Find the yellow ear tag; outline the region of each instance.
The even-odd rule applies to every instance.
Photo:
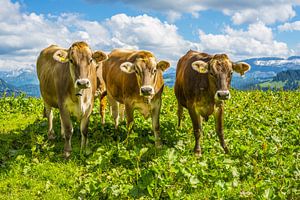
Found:
[[[199,67],[199,72],[202,73],[207,73],[207,69],[204,67]]]
[[[64,57],[60,57],[60,61],[63,62],[65,62],[66,59]]]

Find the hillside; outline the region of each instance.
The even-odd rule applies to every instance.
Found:
[[[21,91],[17,88],[14,86],[9,84],[5,81],[1,79],[0,80],[0,98],[5,92],[5,95],[9,96],[13,95],[17,95],[21,94]]]
[[[154,148],[154,137],[151,131],[151,122],[135,112],[135,125],[128,141],[124,142],[126,135],[126,123],[121,123],[119,129],[115,131],[112,119],[107,109],[106,123],[104,127],[100,125],[98,101],[94,108],[89,127],[89,149],[86,155],[80,155],[80,135],[78,131],[79,126],[77,122],[74,127],[75,132],[72,141],[73,153],[71,159],[67,161],[62,158],[63,143],[60,133],[59,113],[54,113],[54,129],[58,137],[54,142],[47,141],[47,121],[42,117],[43,105],[41,99],[20,97],[14,98],[0,98],[0,199],[299,199],[299,178],[300,170],[299,155],[300,109],[299,105],[300,97],[299,92],[283,91],[248,91],[250,92],[231,90],[232,98],[226,102],[224,128],[225,138],[231,153],[225,156],[219,143],[217,135],[214,130],[215,125],[213,117],[203,124],[203,135],[201,142],[203,153],[202,158],[196,158],[193,154],[194,139],[191,121],[185,109],[182,127],[177,129],[176,104],[173,90],[166,87],[163,96],[163,103],[161,113],[161,136],[163,143],[162,149],[158,150]]]
[[[265,90],[270,89],[268,88],[275,89],[294,90],[296,90],[300,88],[300,70],[286,70],[288,71],[283,71],[278,73],[271,81],[268,81],[258,84],[257,87],[258,88]]]
[[[33,68],[31,69],[19,69],[11,71],[0,71],[0,79],[1,79],[11,88],[9,91],[14,91],[15,89],[16,95],[23,93],[24,93],[29,96],[38,97],[40,96],[39,85],[39,84],[35,70]],[[10,92],[6,94],[11,96],[11,92]],[[3,93],[2,91],[1,94]]]

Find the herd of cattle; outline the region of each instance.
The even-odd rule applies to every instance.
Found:
[[[156,147],[161,147],[159,118],[164,84],[162,73],[171,65],[166,61],[157,61],[152,52],[141,50],[134,50],[116,49],[107,55],[101,51],[93,52],[86,42],[75,42],[67,49],[52,45],[42,50],[37,60],[37,72],[40,83],[40,89],[45,108],[44,113],[48,120],[48,139],[55,139],[55,134],[53,128],[53,115],[52,108],[58,108],[60,113],[61,129],[62,136],[65,140],[64,149],[64,157],[69,158],[71,151],[71,139],[73,132],[72,122],[70,116],[74,116],[80,121],[81,141],[81,149],[84,150],[87,144],[87,136],[89,117],[93,108],[95,96],[100,92],[100,113],[104,124],[105,106],[106,102],[104,97],[106,96],[111,106],[112,114],[117,128],[120,115],[125,112],[128,134],[132,129],[134,117],[134,110],[138,109],[146,118],[152,116],[152,129],[154,133]],[[211,114],[215,115],[217,131],[221,145],[226,153],[229,152],[224,140],[223,127],[224,101],[230,98],[229,89],[233,71],[242,75],[251,68],[247,63],[240,62],[236,63],[231,61],[226,54],[211,55],[190,50],[184,56],[180,58],[177,65],[176,78],[174,89],[178,104],[178,126],[180,126],[184,106],[188,111],[192,121],[195,139],[194,153],[198,156],[202,155],[199,140],[202,130],[202,120],[206,121]]]

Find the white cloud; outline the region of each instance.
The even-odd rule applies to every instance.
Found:
[[[108,38],[104,28],[97,22],[87,21],[80,19],[80,16],[72,14],[63,14],[60,16],[50,16],[38,15],[34,13],[22,13],[20,10],[20,5],[17,3],[13,3],[8,0],[1,0],[0,17],[0,61],[1,59],[0,68],[6,70],[17,68],[32,67],[40,50],[51,44],[57,44],[64,47],[68,47],[72,42],[80,40],[86,41],[92,45],[92,47],[105,46],[105,42]]]
[[[131,17],[124,14],[119,14],[112,17],[106,21],[106,26],[110,31],[112,39],[111,44],[113,48],[120,47],[138,49],[146,49],[151,51],[158,55],[159,57],[163,57],[165,59],[170,59],[175,60],[184,53],[191,48],[196,49],[200,49],[199,44],[194,43],[184,40],[177,32],[177,28],[175,25],[171,25],[165,22],[161,22],[158,18],[154,18],[147,15],[142,15],[134,17]]]
[[[262,7],[255,9],[245,9],[241,11],[236,11],[226,12],[227,14],[232,15],[232,21],[236,24],[251,23],[259,21],[262,21],[267,24],[272,24],[276,22],[276,21],[283,22],[289,19],[290,19],[296,15],[295,11],[293,9],[291,4],[285,4],[281,5],[271,5]]]
[[[173,66],[179,56],[189,49],[199,49],[200,45],[184,40],[177,32],[177,26],[162,22],[158,18],[154,18],[146,15],[131,17],[124,14],[118,14],[102,22],[83,20],[81,16],[76,14],[64,13],[59,16],[50,15],[46,16],[33,13],[24,14],[20,11],[20,7],[18,3],[12,3],[7,0],[2,0],[6,6],[5,12],[0,13],[0,45],[0,69],[8,70],[16,68],[31,67],[36,61],[38,55],[41,50],[51,44],[56,44],[67,48],[72,42],[82,40],[87,42],[94,49],[104,50],[108,52],[113,48],[123,48],[146,49],[154,52],[159,59],[169,59],[173,61]],[[15,14],[12,18],[8,18],[10,11]]]
[[[290,52],[286,43],[280,42],[273,39],[272,30],[264,25],[262,22],[260,22],[253,24],[249,25],[248,30],[235,30],[229,27],[225,27],[224,34],[216,34],[218,35],[211,34],[207,34],[203,31],[199,30],[199,35],[200,41],[205,51],[213,53],[228,53],[232,57],[236,59],[240,59],[250,57],[273,56],[278,56],[280,57],[287,56],[292,52]]]
[[[215,10],[223,12],[223,13],[232,17],[232,21],[236,24],[248,23],[252,23],[257,21],[261,21],[267,24],[271,24],[275,22],[283,22],[295,16],[295,12],[292,6],[300,5],[300,0],[250,0],[238,0],[240,1],[232,0],[221,1],[219,0],[177,0],[176,3],[172,0],[153,0],[149,1],[133,0],[117,0],[114,2],[119,2],[123,3],[132,7],[137,7],[145,11],[153,10],[154,11],[159,11],[167,15],[168,20],[172,22],[177,19],[184,13],[188,13],[193,15],[197,17],[201,11],[206,10]],[[85,1],[96,3],[106,3],[111,1],[105,0],[87,0]]]
[[[278,29],[281,31],[300,31],[300,21],[294,21],[296,22],[289,23],[285,23],[282,25],[278,26]]]
[[[170,61],[174,67],[178,59],[190,49],[213,53],[224,52],[229,54],[234,58],[242,58],[258,56],[284,56],[290,53],[286,44],[278,41],[274,41],[272,30],[262,22],[249,25],[248,30],[235,30],[230,27],[226,27],[223,34],[216,35],[207,33],[200,31],[199,36],[199,41],[192,42],[184,38],[179,34],[176,26],[167,22],[163,22],[156,18],[146,15],[141,15],[133,17],[123,14],[117,14],[103,21],[92,21],[84,20],[79,14],[65,13],[58,16],[48,15],[40,15],[33,13],[25,13],[20,11],[20,5],[17,3],[12,3],[8,0],[2,0],[0,11],[0,69],[11,69],[28,67],[32,68],[34,65],[39,52],[44,48],[51,44],[57,44],[64,47],[70,46],[72,42],[82,40],[87,41],[94,50],[104,50],[108,52],[115,48],[122,48],[143,49],[152,51],[158,59],[165,59]],[[172,17],[177,18],[176,13]],[[183,5],[182,1],[178,1]]]

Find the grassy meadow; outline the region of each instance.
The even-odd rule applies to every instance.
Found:
[[[118,130],[114,129],[112,118],[107,110],[106,124],[101,126],[99,112],[99,102],[97,101],[89,124],[89,147],[87,155],[80,155],[80,136],[78,122],[74,126],[74,134],[72,140],[73,151],[70,160],[63,160],[63,141],[60,135],[59,113],[55,111],[54,126],[57,136],[55,141],[47,141],[47,119],[42,117],[43,104],[41,99],[23,97],[4,97],[0,99],[0,199],[192,199],[300,199],[300,93],[285,91],[231,91],[232,98],[226,102],[225,111],[224,132],[226,141],[230,150],[230,154],[224,155],[214,128],[215,124],[213,116],[204,125],[204,133],[201,139],[202,157],[197,159],[193,154],[194,139],[191,121],[186,110],[181,129],[177,128],[176,100],[172,90],[166,86],[163,97],[163,104],[161,112],[161,135],[163,143],[163,148],[159,150],[154,148],[154,136],[151,132],[151,119],[146,120],[137,112],[135,112],[135,126],[127,144],[123,142],[126,137],[126,125],[123,121]]]

